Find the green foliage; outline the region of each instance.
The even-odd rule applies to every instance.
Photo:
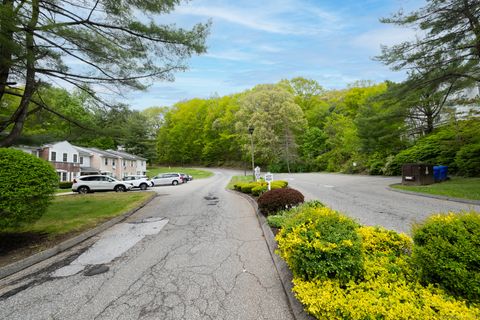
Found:
[[[279,254],[286,261],[296,278],[305,280],[332,279],[337,279],[343,283],[360,278],[363,272],[363,261],[361,249],[361,239],[357,232],[358,224],[351,219],[338,213],[326,207],[314,208],[306,207],[285,222],[282,229],[277,236]]]
[[[413,235],[414,245],[413,256],[414,267],[418,271],[421,281],[428,284],[437,285],[454,295],[475,302],[480,302],[480,214],[475,212],[457,214],[451,213],[434,215],[430,217],[422,224],[413,229]]]
[[[456,300],[449,296],[443,291],[432,286],[423,286],[416,281],[413,276],[414,272],[411,267],[408,254],[411,250],[412,242],[410,238],[402,234],[376,227],[360,227],[358,231],[362,238],[362,248],[364,259],[364,273],[361,280],[344,283],[336,279],[306,281],[298,277],[294,279],[294,291],[298,300],[305,305],[306,311],[318,319],[350,319],[354,320],[377,319],[457,319],[471,320],[476,319],[480,316],[480,309],[474,305],[468,307],[464,301]]]
[[[285,222],[290,218],[294,216],[307,208],[320,208],[324,206],[320,201],[315,200],[306,202],[287,210],[282,210],[277,212],[273,215],[268,215],[267,220],[268,224],[272,227],[278,228],[282,228]]]
[[[455,163],[458,168],[460,173],[466,176],[480,176],[480,143],[475,144],[466,145],[461,148],[457,153],[455,159]]]
[[[205,40],[209,32],[210,23],[196,24],[189,29],[177,27],[174,23],[160,25],[161,15],[170,13],[181,1],[157,1],[143,0],[122,2],[107,0],[105,1],[57,2],[53,5],[46,5],[41,1],[7,1],[0,6],[1,40],[0,47],[2,54],[2,77],[0,95],[0,103],[3,107],[5,98],[14,91],[5,87],[5,83],[14,80],[22,80],[25,87],[21,94],[25,103],[15,105],[10,111],[7,123],[2,123],[0,131],[8,133],[7,137],[1,136],[0,145],[11,145],[22,131],[24,120],[42,109],[63,117],[62,113],[53,106],[49,106],[48,96],[44,96],[38,83],[49,81],[55,83],[61,79],[91,95],[95,95],[95,90],[88,86],[95,84],[119,93],[123,89],[145,89],[148,82],[156,80],[172,80],[175,72],[186,68],[186,62],[193,54],[203,54],[206,50]],[[82,63],[82,68],[69,68],[78,63]],[[141,12],[145,15],[140,17],[134,12]],[[31,107],[28,103],[34,103],[35,107]],[[68,120],[73,123],[75,118]],[[32,75],[24,78],[25,74]]]
[[[59,182],[59,189],[70,189],[72,187],[73,183],[74,182]]]
[[[388,164],[385,170],[387,174],[397,175],[401,173],[401,166],[406,163],[425,163],[437,165],[448,165],[450,173],[462,172],[464,165],[469,166],[471,161],[473,166],[477,159],[475,156],[475,147],[467,147],[471,144],[475,144],[480,143],[480,136],[473,132],[480,132],[480,121],[476,119],[466,121],[462,121],[439,128],[431,134],[417,141],[415,145],[398,153]],[[465,150],[457,158],[457,154],[462,148]],[[467,161],[460,160],[464,155]],[[462,167],[457,166],[461,163]]]
[[[253,138],[255,158],[257,163],[261,165],[270,165],[285,162],[288,171],[290,165],[296,162],[298,157],[296,139],[296,135],[303,131],[306,125],[302,109],[295,103],[293,94],[287,90],[281,85],[258,85],[251,90],[246,92],[240,99],[240,107],[238,111],[235,115],[236,121],[235,127],[239,136],[244,153],[251,156],[251,140]],[[248,131],[249,126],[255,128],[251,137]]]
[[[304,196],[298,191],[294,189],[288,188],[281,188],[268,191],[262,194],[257,200],[259,209],[263,214],[268,215],[274,213],[278,211],[287,209],[302,203],[304,202]]]
[[[13,227],[33,222],[41,217],[46,210],[58,185],[58,178],[55,171],[50,164],[34,156],[19,150],[4,148],[0,148],[0,228]]]
[[[263,185],[258,185],[253,188],[252,188],[251,192],[253,196],[260,196],[260,195],[268,190],[268,185],[262,184]]]
[[[240,186],[241,192],[246,193],[252,193],[252,189],[258,186],[256,182],[252,182],[250,183],[245,183]]]
[[[403,42],[390,47],[383,46],[382,54],[377,58],[395,70],[409,70],[409,80],[413,82],[410,88],[433,89],[431,86],[449,91],[450,97],[454,97],[453,93],[458,91],[462,92],[465,88],[476,88],[478,84],[478,68],[480,64],[480,52],[470,49],[473,44],[478,45],[480,41],[480,35],[478,31],[479,18],[478,13],[479,5],[477,1],[451,0],[447,2],[434,0],[428,0],[418,9],[410,13],[402,10],[388,18],[383,18],[382,22],[413,29],[419,35],[413,40]],[[435,94],[437,90],[430,90],[429,94]],[[457,99],[462,100],[461,94]]]

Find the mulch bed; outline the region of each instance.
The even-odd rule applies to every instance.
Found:
[[[35,233],[0,233],[0,267],[2,267],[30,256],[41,251],[54,246],[59,243],[60,243],[66,239],[72,237],[79,232],[74,232],[76,233],[66,234],[51,238],[47,234]]]

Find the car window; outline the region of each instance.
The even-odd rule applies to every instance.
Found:
[[[106,179],[106,181],[110,182],[114,182],[117,181],[109,177],[105,177]]]

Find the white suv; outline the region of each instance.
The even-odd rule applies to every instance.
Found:
[[[141,190],[145,190],[150,186],[154,186],[153,181],[151,181],[148,177],[141,175],[131,175],[123,178],[122,180],[132,184],[134,189],[135,188],[140,188]]]
[[[121,181],[111,177],[103,175],[91,175],[87,176],[82,176],[73,180],[72,191],[84,194],[91,192],[98,191],[108,191],[125,192],[132,189],[133,185],[128,182]]]

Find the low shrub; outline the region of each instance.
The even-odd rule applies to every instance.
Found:
[[[453,295],[467,299],[474,302],[480,302],[480,214],[475,212],[455,214],[453,213],[432,215],[422,224],[414,228],[413,233],[414,246],[413,253],[413,262],[422,283],[438,285]]]
[[[276,237],[278,244],[278,253],[288,264],[295,277],[305,280],[322,279],[336,279],[343,283],[359,278],[363,272],[363,261],[361,249],[361,238],[357,232],[358,224],[353,220],[326,207],[306,208],[284,222],[282,229]]]
[[[304,197],[298,190],[292,189],[282,188],[268,191],[262,194],[257,200],[260,211],[266,215],[274,213],[278,211],[287,209],[297,205],[304,202]]]
[[[56,173],[52,166],[47,162],[32,155],[19,150],[8,148],[0,148],[0,228],[15,227],[28,223],[32,223],[38,219],[43,215],[51,201],[54,192],[58,185],[58,178]]]
[[[59,182],[59,188],[62,189],[71,189],[73,183],[71,182]]]
[[[276,180],[271,182],[271,190],[285,188],[288,186],[288,182],[286,181],[280,180]]]
[[[253,188],[252,188],[251,192],[253,196],[258,196],[267,191],[268,190],[268,186],[266,185],[258,185]]]
[[[473,320],[480,318],[480,310],[474,307],[469,307],[462,301],[458,301],[446,296],[441,290],[430,287],[426,288],[417,283],[410,284],[404,281],[391,282],[384,279],[376,279],[359,283],[350,282],[346,285],[341,284],[338,280],[324,280],[306,281],[295,277],[293,290],[298,300],[305,305],[305,310],[318,319],[347,319],[351,320],[382,319],[396,320],[401,319],[428,319],[433,320],[440,319]]]
[[[377,227],[361,227],[357,229],[362,239],[362,245],[364,273],[361,279],[345,283],[338,279],[317,279],[306,281],[299,277],[295,277],[293,290],[300,302],[304,304],[307,311],[318,319],[349,319],[353,320],[368,319],[459,319],[471,320],[480,318],[480,310],[474,306],[468,307],[464,301],[458,301],[449,296],[441,289],[430,286],[423,286],[415,280],[409,254],[412,247],[412,241],[408,236]]]
[[[282,228],[285,221],[289,218],[297,214],[306,208],[317,208],[324,207],[323,203],[317,200],[305,202],[300,205],[287,210],[278,211],[275,215],[269,215],[267,218],[267,223],[272,227],[278,228]]]
[[[480,176],[480,143],[475,144],[467,145],[460,149],[456,155],[455,162],[458,168],[460,173],[466,176]]]
[[[241,185],[241,192],[246,193],[252,193],[252,189],[258,185],[254,182],[250,182],[252,183],[245,183]]]

